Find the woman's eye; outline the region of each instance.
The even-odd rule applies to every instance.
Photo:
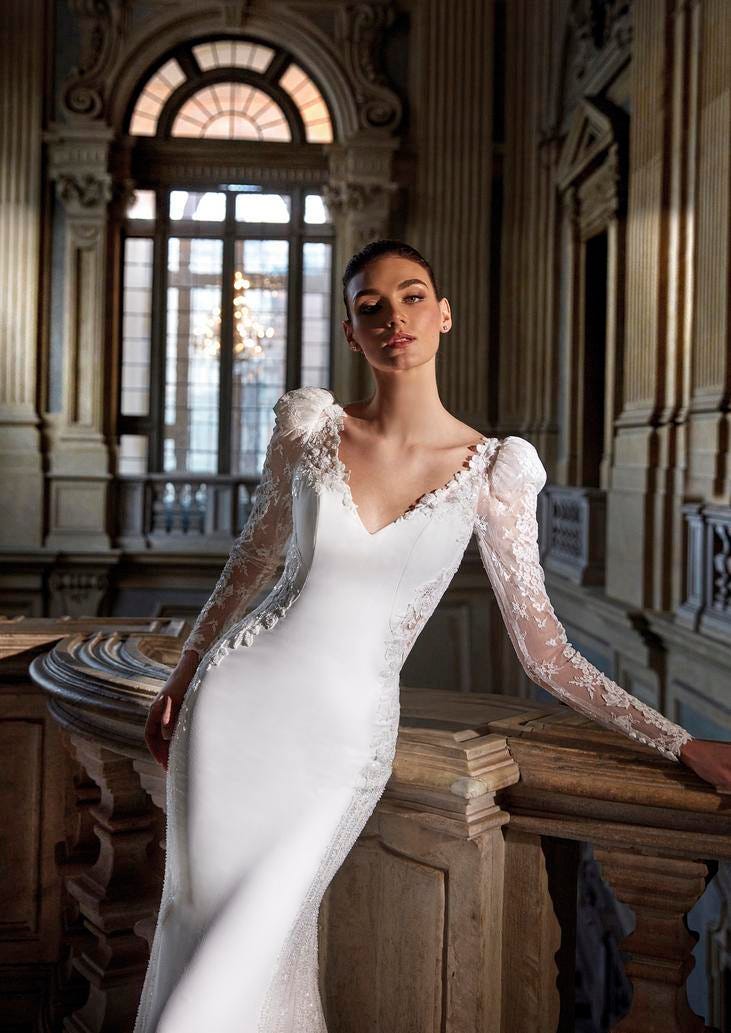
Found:
[[[376,303],[362,305],[358,310],[359,314],[370,314],[376,311],[379,307],[377,303]],[[420,300],[424,300],[424,296],[417,294],[414,294],[406,296],[405,300],[410,301],[413,299]]]

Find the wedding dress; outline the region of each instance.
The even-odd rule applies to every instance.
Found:
[[[275,405],[276,420],[251,514],[184,648],[195,649],[202,659],[183,701],[171,745],[167,786],[168,824],[165,886],[134,1033],[327,1033],[318,990],[317,915],[322,896],[381,797],[392,769],[399,719],[399,672],[410,649],[454,575],[473,533],[517,655],[531,679],[583,714],[621,731],[677,762],[681,745],[692,736],[600,673],[570,645],[547,597],[537,547],[536,498],[547,476],[534,447],[521,437],[482,438],[447,484],[427,493],[388,525],[370,533],[360,519],[339,454],[340,432],[348,415],[325,388],[302,387],[284,394]],[[263,600],[246,614],[246,606],[272,578],[286,549],[282,574]]]

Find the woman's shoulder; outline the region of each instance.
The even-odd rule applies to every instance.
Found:
[[[291,390],[283,394],[277,401],[273,407],[275,413],[277,428],[283,433],[298,436],[306,435],[314,426],[323,410],[335,402],[333,393],[325,388],[309,386],[303,386]]]
[[[515,435],[510,435],[497,441],[489,476],[490,483],[494,492],[500,495],[508,495],[517,490],[528,487],[540,492],[547,480],[547,472],[534,445],[526,439]]]

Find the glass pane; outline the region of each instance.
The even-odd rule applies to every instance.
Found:
[[[330,372],[331,289],[332,245],[325,243],[312,243],[303,244],[303,304],[301,384],[311,386],[326,387],[329,382]]]
[[[309,76],[297,64],[291,63],[280,80],[280,84],[292,98],[298,108],[303,121],[308,142],[332,142],[332,124],[327,106],[319,90]]]
[[[229,40],[218,40],[193,47],[193,51],[201,70],[206,71],[211,69],[230,66],[251,69],[263,74],[268,66],[274,53],[273,49],[259,44]]]
[[[148,464],[148,438],[144,435],[124,435],[120,435],[120,445],[118,455],[118,471],[120,475],[144,476],[147,472]]]
[[[287,195],[248,192],[237,194],[236,199],[236,220],[252,223],[266,222],[275,223],[286,223],[290,222],[291,198]]]
[[[234,347],[232,421],[232,472],[250,476],[259,475],[274,421],[272,406],[284,391],[286,378],[287,285],[289,261],[289,242],[274,240],[236,241],[234,289]]]
[[[215,221],[225,221],[226,197],[224,193],[214,192],[197,193],[179,190],[172,190],[170,196],[170,204],[169,208],[171,221],[181,221],[185,220],[214,222]]]
[[[185,80],[185,75],[176,60],[171,59],[158,70],[148,81],[138,99],[131,119],[129,132],[133,135],[155,135],[159,116],[166,102],[175,89]]]
[[[221,240],[172,238],[169,243],[167,321],[165,386],[164,471],[216,473],[218,468],[218,441],[220,358],[221,272],[223,245]]]
[[[128,238],[124,243],[121,394],[121,414],[126,415],[147,415],[149,411],[152,277],[153,273],[153,240],[145,238]]]
[[[322,196],[318,194],[307,194],[305,198],[305,207],[304,222],[310,224],[324,224],[330,222],[329,214],[324,204]]]
[[[248,84],[233,82],[223,82],[204,87],[196,93],[181,106],[172,128],[172,136],[178,137],[291,141],[291,134],[288,122],[281,108],[266,92]]]
[[[134,199],[127,211],[127,219],[132,220],[154,220],[155,216],[156,201],[155,192],[152,190],[136,190],[134,194]]]

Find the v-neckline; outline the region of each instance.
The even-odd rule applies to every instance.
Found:
[[[390,521],[373,531],[368,530],[361,517],[358,504],[353,497],[349,482],[351,472],[340,456],[341,432],[344,421],[349,415],[341,404],[335,401],[328,408],[334,410],[333,431],[332,461],[339,481],[359,526],[369,538],[375,538],[391,528],[400,524],[421,510],[432,507],[466,477],[472,473],[476,463],[489,444],[490,439],[482,434],[480,441],[465,447],[472,453],[463,465],[451,475],[449,479],[441,486],[424,493],[407,509]]]

